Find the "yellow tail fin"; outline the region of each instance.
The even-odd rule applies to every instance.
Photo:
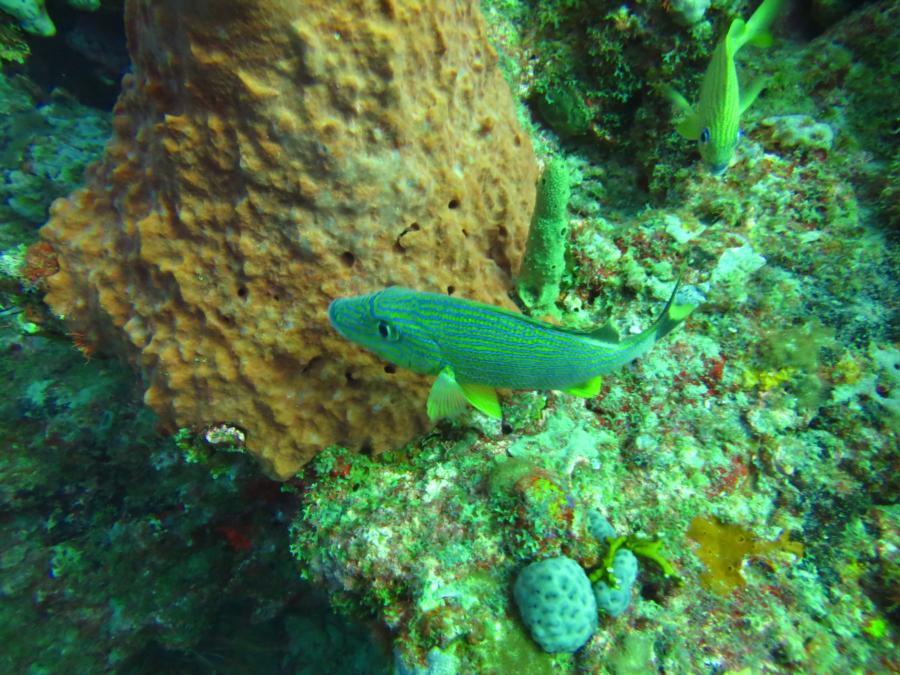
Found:
[[[743,45],[748,43],[760,47],[766,47],[772,44],[772,37],[768,30],[770,26],[785,4],[785,0],[764,0],[755,11],[739,33],[729,36],[734,38],[733,48],[736,53]]]

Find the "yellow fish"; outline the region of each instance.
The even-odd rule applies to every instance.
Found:
[[[745,91],[741,92],[735,62],[735,54],[747,43],[762,47],[770,46],[772,39],[768,28],[783,6],[785,0],[764,0],[747,22],[737,18],[733,21],[724,39],[716,47],[704,76],[697,105],[692,107],[682,95],[670,87],[663,87],[663,93],[679,108],[688,114],[677,126],[676,130],[687,139],[697,141],[702,159],[711,173],[720,174],[727,168],[741,135],[740,118],[743,113],[754,101],[765,86],[764,79],[756,79]]]

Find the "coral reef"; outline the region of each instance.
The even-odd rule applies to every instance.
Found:
[[[6,139],[0,160],[0,217],[19,218],[30,224],[42,224],[47,220],[49,203],[54,199],[68,194],[81,185],[85,167],[98,158],[110,134],[111,126],[109,117],[79,104],[64,92],[56,90],[46,104],[8,117],[0,125],[0,134]],[[57,140],[52,144],[44,143],[41,139],[48,136]],[[0,87],[10,87],[6,81]]]
[[[625,612],[631,602],[632,588],[638,577],[638,564],[637,559],[631,551],[623,548],[618,550],[613,557],[609,575],[614,583],[609,583],[600,579],[593,588],[598,608],[614,618]]]
[[[664,155],[657,169],[672,187],[662,205],[612,202],[612,171],[589,164],[597,156],[572,136],[558,142],[538,128],[538,146],[567,155],[573,178],[567,264],[555,306],[573,327],[599,326],[611,317],[626,334],[638,331],[652,320],[652,309],[687,259],[686,280],[700,287],[709,299],[673,338],[669,349],[648,353],[631,368],[607,377],[600,395],[587,403],[555,394],[513,393],[500,431],[474,416],[447,426],[379,463],[332,449],[313,463],[293,534],[294,550],[305,576],[328,586],[336,602],[354,612],[376,612],[396,633],[400,663],[427,665],[443,658],[459,672],[690,672],[756,669],[836,672],[896,669],[897,586],[894,514],[898,491],[897,354],[890,307],[897,305],[898,253],[871,208],[875,193],[865,188],[880,165],[885,128],[880,117],[860,136],[850,131],[867,109],[842,114],[839,100],[864,100],[862,89],[884,75],[854,61],[852,79],[835,63],[814,67],[816,50],[835,49],[834,34],[856,35],[860,25],[888,26],[882,5],[854,15],[815,43],[775,46],[772,96],[761,101],[728,175],[717,178],[701,173],[680,154]],[[659,564],[641,565],[627,613],[601,615],[597,631],[576,654],[544,654],[516,618],[508,593],[521,571],[536,562],[566,556],[609,587],[620,548]],[[792,104],[812,85],[814,106]],[[526,62],[508,41],[509,62]],[[824,123],[834,133],[830,147],[822,129]],[[617,570],[629,582],[633,565]],[[597,513],[616,524],[605,528]]]
[[[0,24],[0,63],[6,61],[20,63],[24,63],[26,58],[30,53],[30,48],[19,29],[15,26],[8,24]]]
[[[0,668],[3,673],[70,672],[92,673],[207,672],[211,662],[225,672],[276,671],[286,663],[320,673],[323,663],[351,665],[355,658],[372,670],[346,668],[346,672],[386,672],[385,659],[363,628],[335,617],[315,590],[296,582],[296,572],[287,551],[285,519],[295,498],[259,475],[257,464],[248,456],[215,454],[199,462],[154,430],[157,419],[142,405],[130,374],[113,362],[86,358],[67,343],[50,335],[20,333],[15,324],[0,321],[0,375],[5,383],[0,412],[4,450],[0,459],[0,491],[4,512],[0,528],[3,545],[0,555],[0,639],[4,640]]]
[[[86,188],[57,204],[41,235],[58,252],[60,272],[46,279],[48,303],[70,328],[101,351],[130,354],[147,379],[146,401],[170,427],[228,423],[246,431],[246,444],[273,476],[289,477],[324,445],[337,442],[383,451],[424,429],[425,384],[413,376],[388,368],[329,331],[325,311],[331,298],[397,284],[494,301],[504,298],[522,250],[534,193],[535,167],[528,138],[518,127],[508,89],[500,74],[475,3],[316,3],[302,7],[259,0],[188,6],[175,2],[131,2],[125,10],[134,66],[115,111],[115,135],[102,162],[88,176]]]
[[[336,617],[316,590],[298,583],[285,540],[285,522],[296,498],[259,474],[259,465],[248,456],[222,452],[234,437],[219,425],[200,437],[182,431],[173,439],[157,433],[157,418],[143,406],[131,371],[90,351],[77,335],[66,336],[43,314],[34,284],[56,268],[56,258],[47,243],[37,242],[34,225],[3,203],[0,207],[0,376],[5,384],[0,403],[0,498],[4,504],[0,528],[0,639],[4,640],[0,668],[3,673],[74,672],[114,672],[125,675],[153,672],[267,671],[322,672],[323,664],[347,673],[387,673],[387,656],[365,626]],[[37,211],[46,212],[49,202],[79,178],[85,162],[99,158],[103,148],[96,143],[96,126],[107,123],[106,113],[78,105],[59,91],[38,106],[33,98],[36,87],[25,79],[0,77],[0,100],[6,113],[0,126],[4,152],[0,152],[0,176],[25,168],[19,150],[39,158],[48,175],[28,182],[27,196]],[[43,133],[28,134],[37,119]]]
[[[712,4],[701,0],[668,1],[644,0],[625,4],[611,0],[588,2],[580,0],[538,0],[530,13],[520,3],[486,0],[487,12],[505,27],[496,37],[507,53],[503,64],[514,85],[523,91],[538,120],[574,143],[593,146],[603,152],[605,166],[633,174],[635,160],[645,165],[649,173],[660,156],[659,139],[668,133],[666,101],[655,91],[662,83],[693,92],[718,38],[723,35],[734,16],[755,4],[739,0]]]
[[[50,37],[56,34],[56,28],[45,7],[45,0],[0,0],[0,12],[4,12],[17,19],[21,28],[29,33],[45,37]],[[101,0],[68,0],[68,4],[75,9],[87,11],[95,11],[100,8]]]
[[[737,588],[745,586],[746,582],[741,573],[744,559],[750,556],[764,556],[779,552],[801,557],[803,548],[801,544],[789,540],[788,532],[784,532],[777,540],[771,542],[755,540],[749,531],[738,525],[723,524],[714,519],[699,516],[693,519],[687,532],[687,536],[699,544],[698,555],[708,569],[700,577],[701,584],[709,590],[720,595],[727,596]]]
[[[0,0],[0,10],[16,19],[22,29],[30,33],[47,37],[54,35],[56,31],[55,27],[46,10],[44,0]]]
[[[35,220],[99,150],[91,123],[105,118],[19,76],[0,80],[6,115],[0,123],[0,169],[9,188],[0,203],[0,369],[8,394],[0,400],[0,493],[5,511],[0,523],[0,669],[4,672],[265,672],[429,675],[567,673],[900,672],[900,370],[896,310],[900,303],[900,253],[890,222],[899,212],[894,128],[899,4],[812,0],[813,24],[787,14],[774,48],[741,64],[772,79],[744,120],[746,133],[725,176],[710,177],[674,139],[656,83],[693,91],[715,37],[737,16],[749,16],[759,0],[712,2],[695,24],[680,15],[705,1],[484,0],[487,26],[461,4],[349,1],[297,15],[274,1],[204,3],[130,0],[129,21],[139,66],[118,107],[111,151],[36,242]],[[535,170],[528,140],[527,130],[543,162],[563,161],[571,181],[562,272],[546,312],[573,331],[610,324],[629,335],[648,327],[678,277],[708,298],[665,343],[604,379],[599,395],[586,399],[545,391],[503,392],[502,420],[469,411],[400,446],[420,426],[399,424],[423,409],[417,381],[376,362],[327,332],[323,309],[329,298],[395,282],[506,303],[525,237]],[[296,477],[279,483],[264,478],[246,448],[256,441],[245,419],[268,420],[278,454],[263,458],[273,473],[311,457]],[[574,608],[553,593],[579,578],[578,606],[599,609],[548,642],[536,625]],[[144,387],[112,357],[123,354],[141,366],[170,430],[183,410],[197,416],[171,438],[140,403]],[[316,446],[322,431],[362,443],[376,432],[390,450],[359,453],[357,444]],[[505,98],[482,34],[493,36],[517,102]],[[399,26],[417,26],[424,50],[397,50]],[[39,302],[47,287],[64,323]],[[563,562],[565,578],[532,574]],[[517,607],[517,579],[535,582]],[[227,40],[263,27],[265,40]],[[232,373],[235,413],[220,369]],[[457,90],[434,84],[453,69]],[[301,435],[309,454],[286,451]],[[375,418],[372,397],[391,407]],[[168,22],[177,3],[187,21]],[[218,22],[199,20],[215,4]]]
[[[670,0],[668,4],[668,9],[680,24],[689,26],[697,23],[702,19],[710,4],[710,0]]]

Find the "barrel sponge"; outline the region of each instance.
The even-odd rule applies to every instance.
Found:
[[[273,476],[286,479],[329,443],[378,451],[402,444],[427,428],[425,405],[429,383],[423,378],[391,367],[332,332],[326,316],[330,300],[395,284],[512,306],[507,296],[526,238],[537,172],[529,137],[519,127],[511,94],[499,71],[476,0],[448,3],[441,0],[228,0],[184,3],[179,0],[127,0],[124,19],[135,72],[125,77],[105,157],[88,172],[85,187],[55,204],[41,235],[59,257],[59,272],[47,280],[46,302],[96,351],[123,355],[137,365],[146,383],[145,399],[169,429],[226,423],[244,431],[247,447]]]
[[[534,640],[547,652],[574,652],[584,645],[593,635],[597,627],[598,619],[596,603],[589,578],[577,562],[567,557],[557,557],[530,564],[521,571],[514,585],[514,597],[522,619]]]

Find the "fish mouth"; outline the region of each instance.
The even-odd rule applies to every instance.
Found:
[[[710,165],[709,164],[707,168],[710,173],[714,175],[721,175],[726,169],[729,163],[725,162],[726,163],[719,163]]]
[[[343,331],[341,329],[339,318],[338,319],[339,306],[342,302],[342,299],[336,299],[331,301],[328,307],[328,317],[331,324],[337,331],[343,335]]]

